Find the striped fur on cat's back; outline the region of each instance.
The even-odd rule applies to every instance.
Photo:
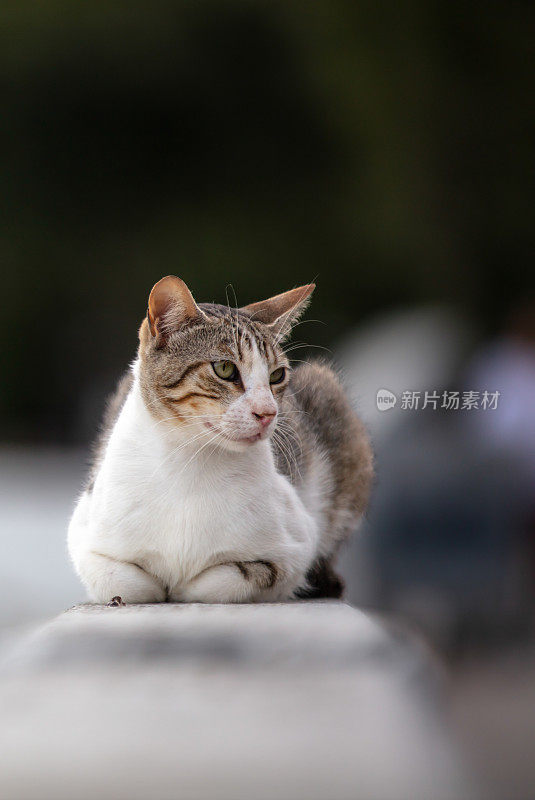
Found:
[[[309,300],[312,284],[239,309],[194,301],[183,281],[170,276],[157,283],[150,294],[147,316],[140,327],[138,356],[109,406],[89,483],[78,502],[69,527],[69,550],[77,571],[94,601],[107,602],[119,594],[125,602],[195,601],[206,602],[237,602],[287,599],[310,596],[339,596],[342,585],[331,564],[342,541],[351,533],[366,507],[372,476],[372,456],[366,432],[351,408],[335,374],[326,364],[307,363],[292,371],[282,343]]]

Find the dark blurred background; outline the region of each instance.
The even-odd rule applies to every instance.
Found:
[[[511,304],[533,289],[534,90],[533,53],[535,10],[532,3],[490,2],[209,2],[181,3],[27,2],[2,3],[0,55],[3,118],[0,152],[2,196],[1,233],[4,309],[0,318],[2,438],[7,441],[86,442],[93,432],[101,399],[136,349],[136,331],[152,284],[164,274],[179,273],[200,299],[225,300],[225,286],[231,283],[241,304],[318,277],[312,316],[327,324],[307,327],[307,339],[326,346],[370,315],[399,306],[439,301],[453,303],[467,311],[485,333],[499,331]]]
[[[181,275],[199,300],[250,302],[315,279],[318,285],[307,323],[296,330],[297,359],[328,351],[344,375],[353,401],[369,426],[377,455],[377,485],[367,522],[341,560],[351,601],[410,622],[455,664],[452,709],[490,786],[516,787],[523,798],[535,777],[521,744],[533,738],[533,661],[535,538],[535,282],[533,269],[535,173],[535,5],[525,2],[246,2],[219,1],[130,3],[4,1],[0,10],[0,84],[2,92],[0,258],[5,303],[0,318],[1,494],[5,556],[0,567],[1,624],[6,627],[52,613],[83,594],[65,556],[64,532],[106,396],[134,354],[151,284],[167,273]],[[377,410],[375,397],[380,388],[392,390],[485,390],[501,392],[497,411]],[[506,737],[491,737],[504,717],[509,720]]]

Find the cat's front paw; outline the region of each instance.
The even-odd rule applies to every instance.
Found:
[[[245,579],[255,584],[257,588],[264,589],[271,588],[277,580],[278,576],[278,572],[277,568],[273,562],[263,561],[244,561],[234,562],[237,568]]]
[[[280,578],[280,569],[272,562],[258,560],[254,561],[230,561],[214,565],[205,569],[185,585],[178,585],[169,591],[169,601],[174,602],[233,603],[253,602],[261,597],[266,590],[271,590],[274,585]]]

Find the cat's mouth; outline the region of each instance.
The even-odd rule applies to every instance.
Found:
[[[238,444],[252,444],[265,438],[269,435],[268,430],[266,429],[261,430],[254,434],[249,436],[239,437],[232,436],[222,430],[214,424],[204,420],[204,425],[211,431],[219,433],[222,437],[231,442]]]
[[[251,444],[263,438],[265,438],[263,434],[265,432],[261,431],[256,434],[252,436],[236,439],[235,441],[241,442],[252,443]]]

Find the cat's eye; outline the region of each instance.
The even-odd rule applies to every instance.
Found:
[[[270,384],[277,384],[282,382],[285,376],[286,372],[285,367],[279,367],[270,374]]]
[[[212,362],[212,366],[214,371],[217,376],[223,380],[229,381],[236,380],[238,373],[237,368],[233,362],[226,360],[220,361]]]

